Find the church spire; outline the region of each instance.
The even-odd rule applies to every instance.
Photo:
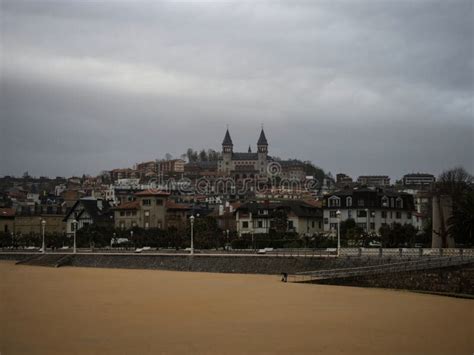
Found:
[[[226,133],[224,139],[222,143],[223,146],[232,146],[233,144],[232,140],[230,136],[229,130],[227,128]]]
[[[251,153],[252,152],[251,147],[249,144],[248,153]]]
[[[259,139],[258,140],[257,145],[260,146],[268,146],[268,143],[264,132],[263,127],[262,128]]]

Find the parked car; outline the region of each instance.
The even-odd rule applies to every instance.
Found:
[[[373,241],[375,240],[369,242],[369,247],[382,247],[382,246],[381,242],[377,241]]]

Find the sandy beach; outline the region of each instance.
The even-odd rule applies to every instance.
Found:
[[[66,267],[57,269],[44,267],[16,266],[11,262],[1,261],[0,266],[0,351],[1,355],[20,354],[186,354],[190,353],[223,354],[255,353],[280,354],[323,353],[371,354],[471,354],[474,350],[474,301],[468,300],[398,291],[317,285],[283,284],[274,276],[175,272],[165,271],[79,268]]]

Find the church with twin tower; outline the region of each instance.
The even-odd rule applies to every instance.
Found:
[[[222,145],[222,157],[218,162],[218,171],[224,175],[229,176],[237,180],[249,178],[256,178],[267,177],[267,168],[270,158],[268,155],[268,143],[262,126],[259,138],[257,142],[257,152],[252,152],[250,145],[248,151],[249,152],[233,152],[233,144],[228,128],[227,130]]]

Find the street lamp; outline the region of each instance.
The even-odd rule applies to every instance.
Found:
[[[341,214],[340,210],[337,210],[336,213],[337,221],[338,219],[337,226],[337,255],[339,258],[340,254],[340,226]]]
[[[78,222],[75,218],[72,222],[73,230],[73,252],[75,255],[77,251],[76,244],[76,234]]]
[[[252,243],[252,247],[255,251],[256,249],[256,247],[254,241],[254,230],[252,227],[250,230]]]
[[[45,253],[45,228],[46,222],[43,218],[41,221],[42,231],[42,253]]]
[[[193,239],[194,235],[194,219],[195,219],[194,215],[192,215],[188,218],[190,219],[191,231],[191,241],[190,254],[193,255],[194,253],[194,244]]]
[[[366,232],[368,236],[369,233],[369,229],[370,217],[369,212],[370,212],[368,208],[366,210],[365,208],[366,214]]]

